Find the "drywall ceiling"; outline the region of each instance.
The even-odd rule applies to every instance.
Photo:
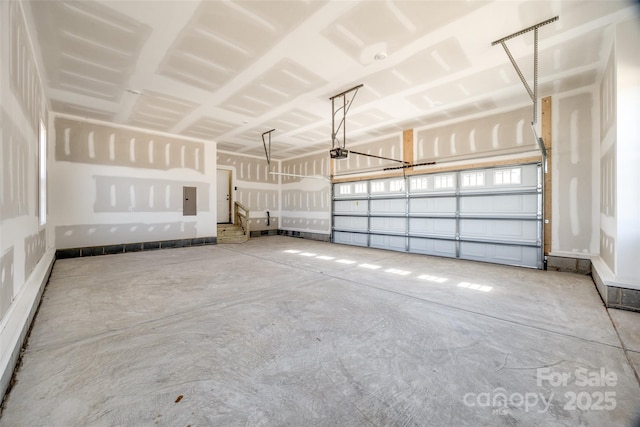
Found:
[[[611,24],[634,15],[633,2],[609,0],[599,1],[554,0],[518,1],[317,1],[313,0],[259,1],[27,1],[23,3],[52,111],[218,142],[219,149],[263,156],[261,133],[274,128],[272,158],[281,159],[330,147],[332,109],[329,97],[363,83],[352,103],[347,120],[347,144],[389,133],[529,102],[527,94],[503,49],[491,42],[557,15],[560,19],[539,29],[539,72],[541,96],[594,83],[603,66],[606,39]],[[506,43],[531,82],[533,74],[533,31]],[[384,54],[385,60],[375,60],[376,54]]]

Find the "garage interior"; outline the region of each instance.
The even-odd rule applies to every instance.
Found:
[[[10,1],[1,2],[0,299],[1,425],[489,425],[632,425],[640,421],[640,172],[640,54],[640,5],[630,1],[117,1]]]

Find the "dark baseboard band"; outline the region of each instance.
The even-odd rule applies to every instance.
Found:
[[[146,242],[86,247],[62,249],[56,250],[56,259],[60,259],[103,255],[125,253],[154,250],[209,245],[213,245],[217,244],[217,237],[203,237],[196,238],[169,240]]]
[[[330,234],[326,234],[309,232],[305,232],[289,230],[278,230],[278,235],[282,235],[284,236],[302,238],[312,240],[322,241],[326,242],[330,242]]]
[[[146,242],[96,246],[60,249],[56,250],[56,259],[61,259],[114,254],[135,252],[151,250],[210,245],[217,245],[217,237],[204,237],[198,238],[170,240]],[[275,229],[269,230],[263,230],[251,231],[251,237],[255,237],[279,235],[302,238],[313,240],[330,242],[330,235],[326,234]]]
[[[280,230],[276,229],[270,229],[268,230],[263,230],[251,231],[250,233],[250,237],[256,237],[269,236],[278,235]]]
[[[590,274],[592,269],[590,259],[572,258],[549,255],[547,258],[547,270],[585,274]]]
[[[608,308],[612,308],[640,312],[640,290],[608,285],[600,275],[597,268],[593,268],[593,272],[592,277],[597,289],[604,304]]]
[[[610,308],[615,308],[625,310],[640,312],[640,290],[639,290],[608,286],[607,289],[607,300],[606,305]]]

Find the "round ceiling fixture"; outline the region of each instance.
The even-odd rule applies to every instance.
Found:
[[[375,54],[374,59],[377,61],[381,61],[386,59],[387,57],[387,56],[386,52],[379,52]]]

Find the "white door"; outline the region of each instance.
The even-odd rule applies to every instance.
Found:
[[[230,195],[231,183],[231,170],[217,169],[217,223],[231,223],[231,199]]]

